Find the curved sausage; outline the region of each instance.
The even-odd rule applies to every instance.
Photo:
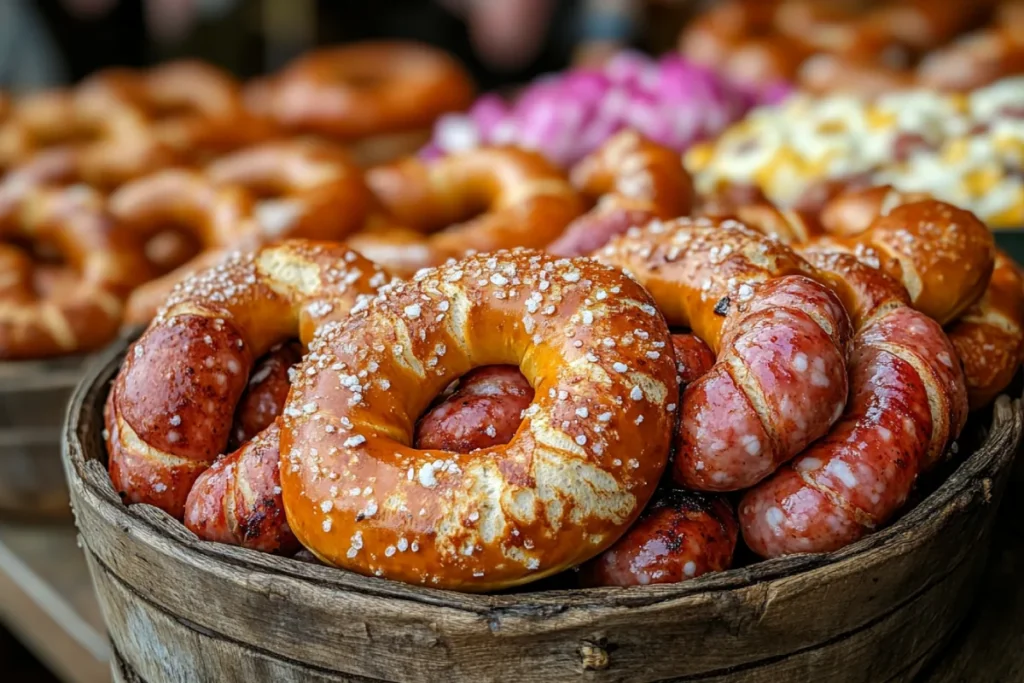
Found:
[[[723,496],[697,493],[680,489],[661,490],[635,524],[609,549],[581,568],[579,581],[586,586],[627,586],[679,582],[710,572],[726,570],[731,565],[738,535],[738,525],[733,508]]]
[[[415,448],[465,453],[478,449],[509,443],[522,421],[522,412],[533,402],[534,390],[516,366],[501,365],[476,368],[460,379],[455,390],[422,417],[417,425],[414,441]]]
[[[908,498],[917,474],[933,464],[962,429],[968,412],[965,381],[952,344],[935,321],[906,305],[906,294],[890,279],[894,292],[890,297],[880,296],[869,306],[854,300],[884,292],[877,284],[885,276],[847,255],[831,254],[814,262],[848,285],[836,290],[853,312],[858,329],[850,362],[851,397],[844,415],[828,434],[771,477],[747,492],[739,506],[741,528],[748,547],[763,557],[834,550],[847,545],[888,521]]]

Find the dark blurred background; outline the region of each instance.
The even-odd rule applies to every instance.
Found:
[[[391,38],[417,39],[449,50],[467,65],[482,89],[517,83],[577,62],[595,61],[618,47],[633,46],[659,52],[670,47],[687,13],[696,3],[689,0],[1,0],[0,5],[0,86],[17,90],[76,81],[95,70],[109,66],[142,66],[177,57],[197,57],[221,66],[244,78],[264,73],[311,47],[368,39]]]

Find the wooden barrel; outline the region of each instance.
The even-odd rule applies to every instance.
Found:
[[[52,360],[0,363],[0,515],[29,519],[70,519],[68,493],[60,462],[60,442],[66,407],[76,385],[82,377],[85,358],[77,356]]]
[[[151,506],[124,507],[108,479],[101,436],[103,402],[124,350],[93,367],[74,395],[66,428],[64,461],[83,545],[116,653],[115,680],[155,683],[194,681],[507,681],[700,681],[706,683],[813,681],[852,683],[909,681],[942,647],[968,610],[986,558],[993,520],[1022,431],[1021,403],[1002,396],[987,419],[973,421],[949,474],[896,523],[836,553],[775,559],[681,583],[624,589],[538,590],[490,596],[459,594],[371,578],[328,567],[200,541],[178,523]]]

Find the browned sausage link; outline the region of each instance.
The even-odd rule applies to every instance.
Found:
[[[279,430],[276,422],[234,452],[218,460],[197,479],[185,503],[184,520],[186,527],[205,540],[241,546],[266,552],[288,554],[298,550],[299,545],[288,525],[281,497],[279,465]]]
[[[615,545],[581,568],[580,579],[585,586],[627,586],[657,583],[675,583],[711,572],[730,568],[738,535],[738,525],[733,508],[724,496],[698,493],[680,489],[661,490],[638,520]]]
[[[454,391],[424,415],[417,425],[414,442],[416,448],[466,453],[479,449],[509,443],[522,421],[522,413],[533,400],[534,390],[516,366],[486,366],[475,369],[460,379]]]
[[[692,181],[677,152],[650,141],[632,130],[625,130],[614,136],[573,168],[571,174],[572,185],[583,195],[597,204],[593,209],[570,223],[563,234],[548,247],[549,252],[562,256],[577,256],[591,253],[605,244],[613,237],[636,225],[643,225],[654,219],[667,219],[685,215],[691,210],[693,197]]]
[[[282,411],[290,386],[289,369],[302,358],[301,344],[293,342],[275,347],[255,364],[247,386],[237,407],[228,446],[229,452],[237,449],[269,426]]]

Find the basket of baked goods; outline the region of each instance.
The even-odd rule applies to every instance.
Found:
[[[0,257],[4,274],[0,295],[0,512],[37,517],[67,516],[69,503],[59,461],[60,428],[67,400],[89,355],[113,340],[121,329],[148,323],[157,304],[176,281],[231,248],[251,248],[269,240],[293,236],[337,240],[362,226],[370,199],[356,158],[381,159],[421,147],[436,117],[469,105],[473,86],[461,66],[441,51],[410,43],[368,43],[310,53],[262,82],[243,84],[213,66],[193,61],[173,62],[145,70],[109,69],[95,73],[74,87],[5,98],[0,113]],[[370,78],[404,90],[407,99],[387,98],[386,92],[352,84]]]
[[[928,197],[872,189],[802,214],[719,195],[697,202],[678,154],[628,130],[614,135],[565,174],[522,148],[485,146],[372,170],[374,222],[345,243],[289,239],[226,255],[177,284],[139,338],[113,347],[87,373],[68,408],[63,458],[83,546],[112,640],[117,681],[561,680],[910,681],[944,645],[969,608],[1022,429],[1021,402],[1006,395],[1024,350],[1024,287],[1017,265],[996,251],[991,232],[973,213]],[[857,223],[881,191],[886,208]]]

